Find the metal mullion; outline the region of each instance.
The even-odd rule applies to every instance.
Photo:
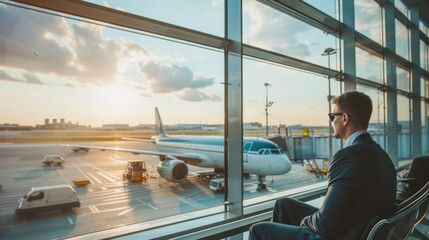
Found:
[[[142,31],[171,38],[178,39],[214,48],[223,49],[228,42],[223,38],[183,27],[170,24],[114,9],[78,0],[55,0],[55,4],[53,4],[52,0],[12,0],[16,2],[29,5],[81,17],[107,23],[123,27]]]
[[[338,71],[307,62],[291,57],[277,53],[269,51],[255,47],[249,45],[243,44],[243,54],[250,57],[263,60],[270,62],[302,70],[332,77],[339,77],[342,73]]]
[[[303,1],[299,0],[258,0],[258,1],[279,11],[284,13],[313,26],[323,31],[333,35],[340,38],[340,29],[342,28],[342,24],[338,21],[330,16],[308,4]]]

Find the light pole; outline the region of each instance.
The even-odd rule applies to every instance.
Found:
[[[330,161],[331,161],[333,153],[332,133],[332,123],[329,118],[329,160]],[[329,74],[328,77],[328,94],[327,98],[328,102],[329,113],[331,113],[331,101],[333,96],[331,94],[331,82]],[[328,56],[328,67],[330,70],[330,55],[334,54],[336,53],[335,49],[331,48],[326,48],[322,54],[320,55],[324,56]]]
[[[268,101],[268,87],[272,86],[268,83],[264,83],[264,85],[266,89],[266,102],[265,106],[266,120],[266,136],[268,136],[268,108],[272,106],[273,104],[273,102],[272,101]]]

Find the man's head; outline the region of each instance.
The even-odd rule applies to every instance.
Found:
[[[372,104],[371,100],[368,96],[363,93],[356,91],[350,91],[333,98],[332,103],[334,105],[333,112],[329,115],[333,123],[334,131],[334,137],[339,138],[346,139],[353,133],[360,130],[367,130],[372,111]]]

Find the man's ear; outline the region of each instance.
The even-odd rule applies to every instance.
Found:
[[[350,122],[350,119],[348,114],[346,113],[345,112],[342,116],[342,120],[343,126],[347,126]]]

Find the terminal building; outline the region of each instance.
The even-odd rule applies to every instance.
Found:
[[[24,90],[25,82],[33,89],[40,85],[54,82],[59,86],[73,86],[65,92],[70,95],[67,104],[76,101],[83,112],[87,107],[80,98],[89,94],[77,87],[98,88],[111,83],[115,77],[121,75],[117,80],[142,91],[139,96],[144,98],[132,111],[140,113],[144,105],[157,104],[164,107],[163,113],[170,111],[171,122],[177,122],[181,114],[195,117],[195,123],[208,116],[213,123],[225,122],[220,128],[225,140],[225,190],[222,194],[222,201],[190,202],[193,196],[204,193],[190,194],[182,187],[174,187],[174,196],[181,199],[174,203],[180,211],[161,215],[153,214],[126,218],[127,214],[147,208],[162,210],[165,199],[157,199],[156,192],[151,195],[154,202],[144,202],[138,208],[122,209],[119,216],[113,208],[108,210],[112,217],[101,222],[87,221],[78,214],[69,220],[90,225],[85,231],[65,230],[59,238],[82,239],[246,239],[249,226],[253,223],[269,219],[275,200],[286,195],[306,202],[326,193],[327,179],[278,192],[268,191],[261,196],[247,189],[243,182],[243,138],[247,134],[244,129],[266,129],[261,135],[284,134],[284,126],[289,126],[290,145],[294,145],[298,158],[316,158],[326,160],[345,145],[340,139],[331,139],[332,127],[327,115],[332,111],[329,100],[345,92],[355,90],[363,92],[372,99],[373,110],[368,131],[376,142],[387,152],[398,172],[409,165],[413,159],[429,154],[429,2],[425,0],[268,0],[123,1],[33,0],[0,0],[0,18],[1,22],[0,55],[0,84],[11,84],[14,76]],[[46,120],[38,129],[80,127],[62,120],[58,122]],[[426,225],[426,232],[415,232],[416,239],[428,238]],[[100,209],[93,208],[98,203],[94,202],[86,213],[97,214]],[[113,220],[121,218],[122,224],[111,225]],[[88,113],[107,114],[100,109]],[[153,129],[148,125],[140,125],[145,129]],[[111,96],[120,100],[124,96]],[[304,126],[317,126],[312,130]],[[123,113],[113,113],[123,118]]]
[[[59,119],[54,118],[51,122],[50,119],[45,119],[44,124],[38,125],[37,124],[35,128],[41,130],[81,130],[90,129],[90,126],[85,126],[79,125],[79,123],[66,122],[64,118]]]

